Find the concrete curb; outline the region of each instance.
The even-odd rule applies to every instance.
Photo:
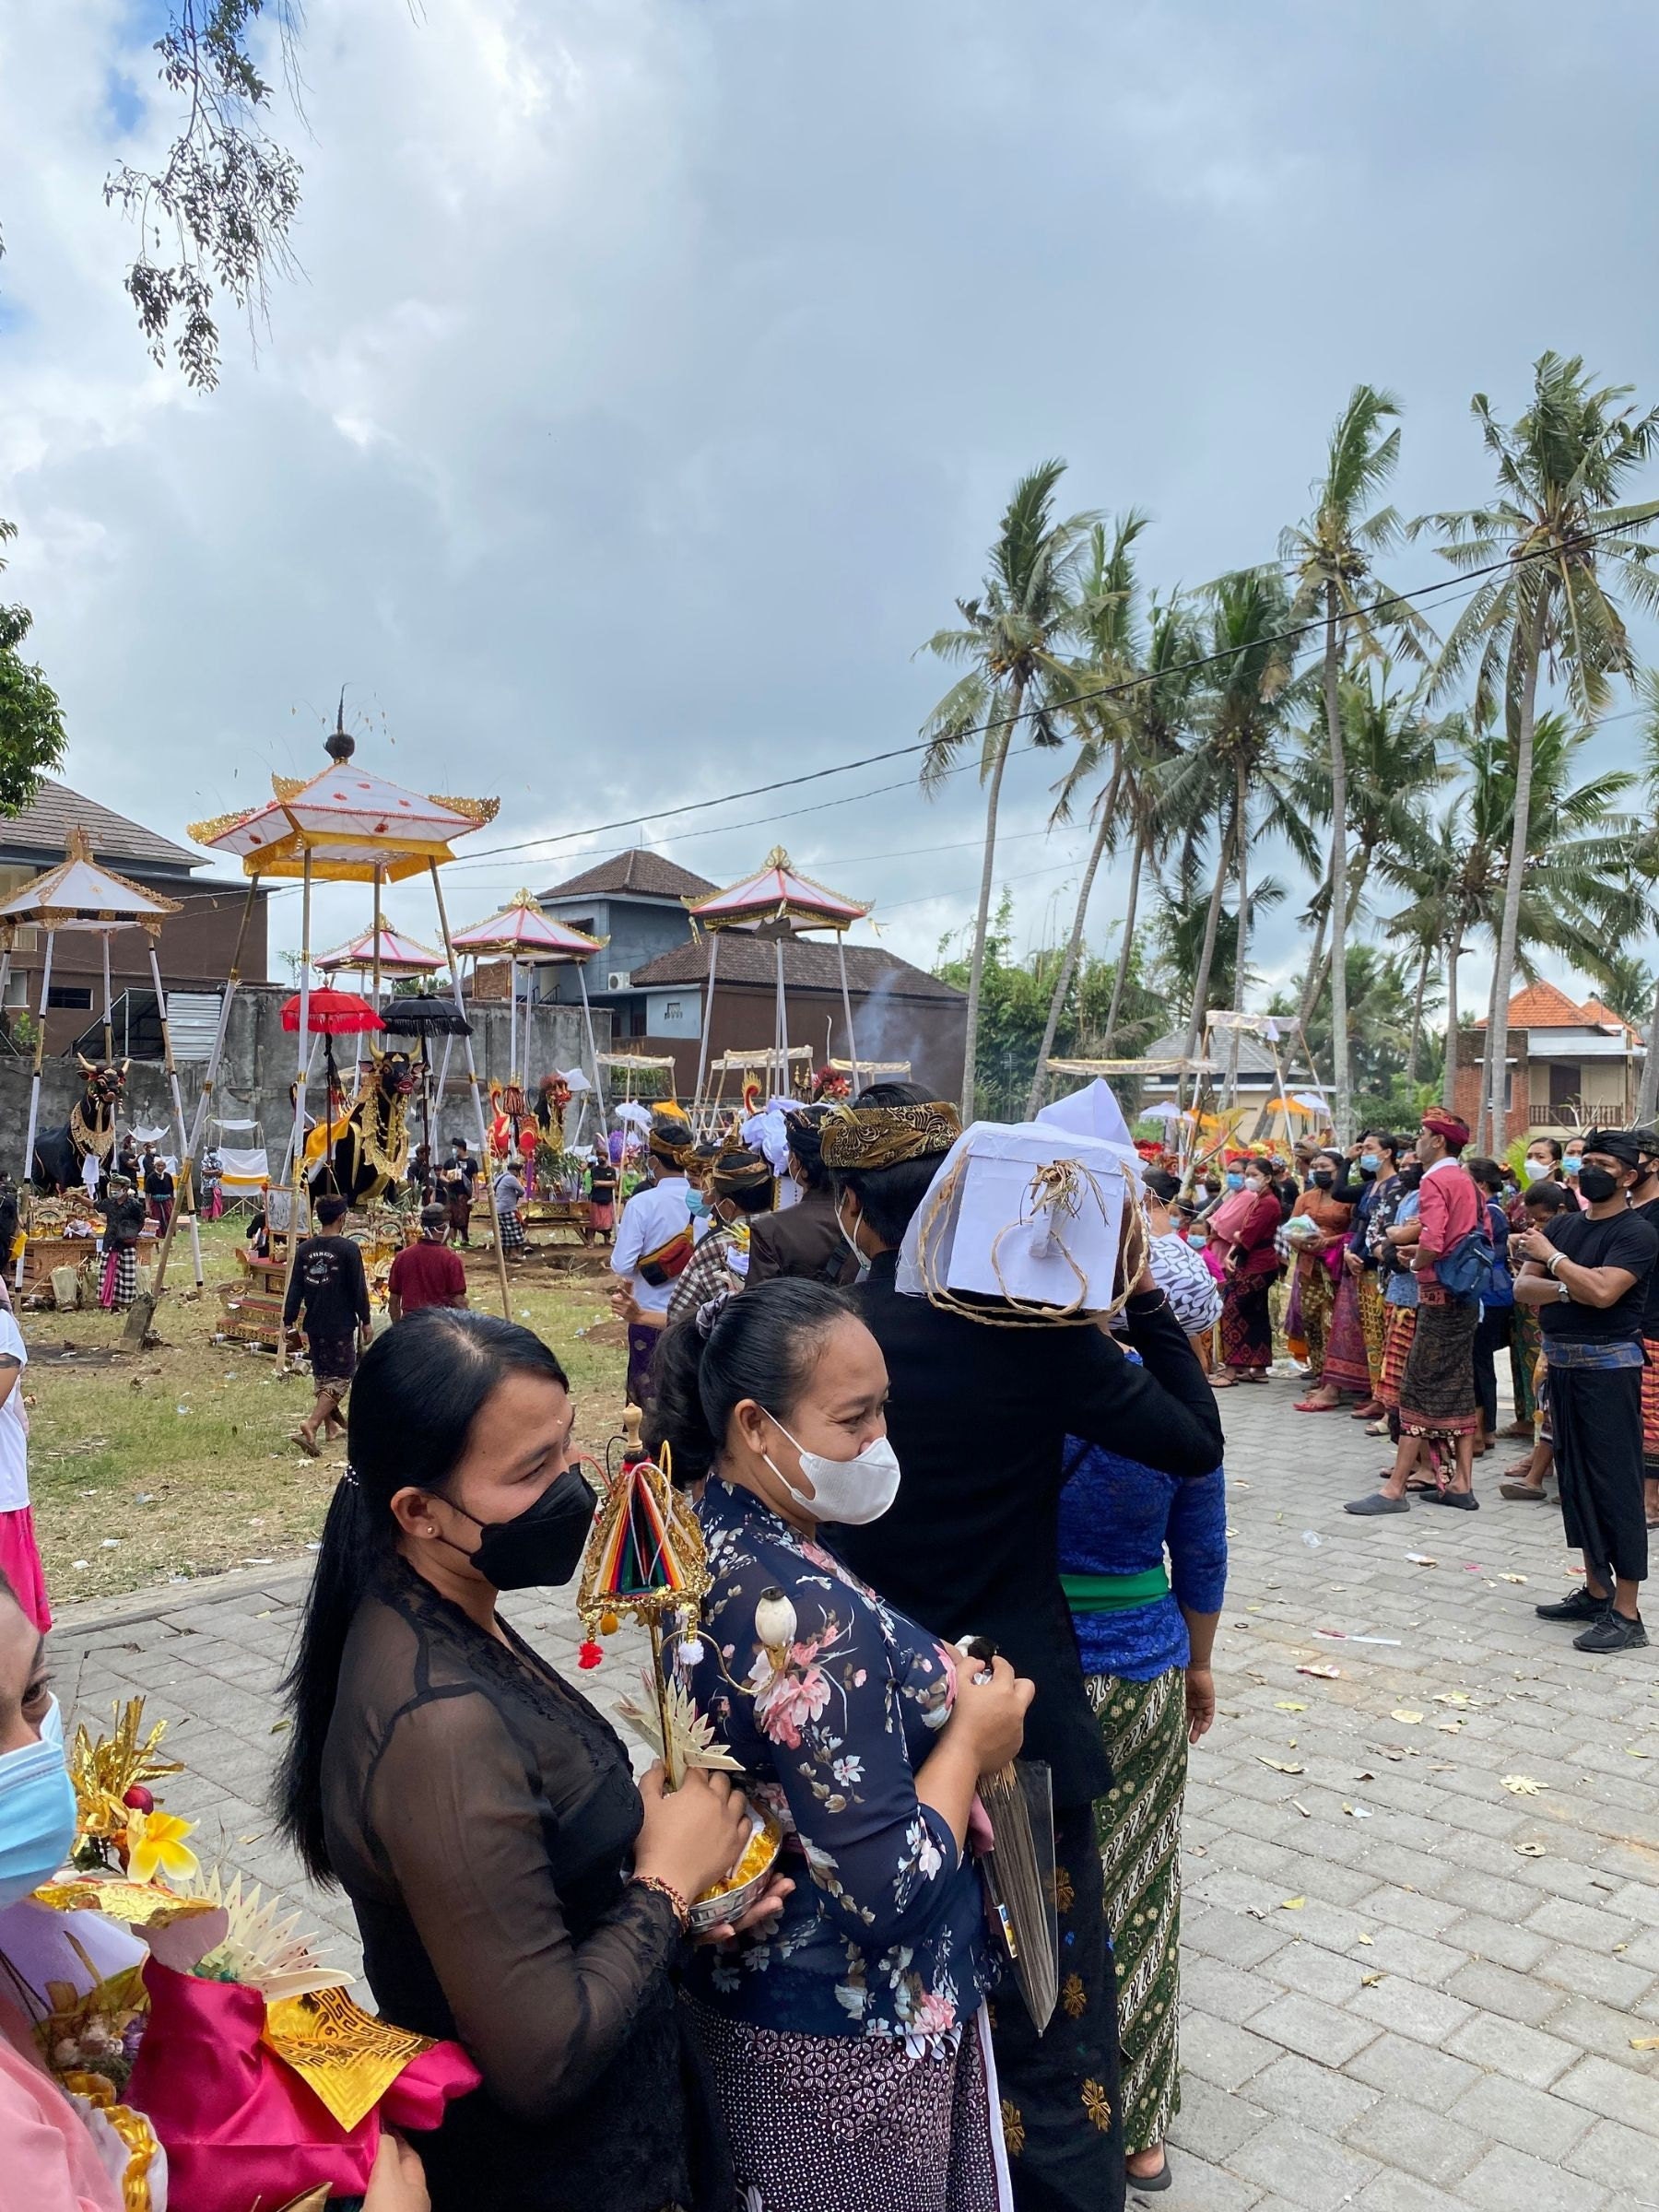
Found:
[[[53,1639],[64,1640],[104,1630],[137,1625],[188,1607],[231,1601],[257,1591],[286,1595],[301,1591],[312,1572],[312,1559],[277,1563],[270,1569],[240,1569],[97,1599],[77,1601],[54,1609]]]

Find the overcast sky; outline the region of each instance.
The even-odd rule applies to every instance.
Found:
[[[132,237],[100,193],[109,168],[164,141],[173,119],[154,78],[155,0],[9,0],[1,18],[0,509],[22,528],[5,591],[35,608],[35,646],[67,710],[71,783],[171,834],[314,768],[342,682],[365,764],[423,789],[500,795],[492,847],[635,816],[638,829],[460,864],[447,890],[455,924],[638,837],[724,882],[784,840],[801,865],[876,906],[885,943],[923,962],[972,912],[979,797],[971,775],[924,801],[902,763],[693,818],[683,829],[653,810],[907,743],[947,677],[914,649],[976,585],[1000,505],[1022,469],[1062,454],[1069,506],[1150,509],[1145,572],[1165,586],[1265,557],[1304,504],[1331,419],[1359,378],[1393,387],[1406,404],[1398,502],[1408,512],[1477,501],[1489,484],[1468,396],[1518,409],[1533,357],[1552,345],[1659,399],[1651,115],[1659,18],[1641,6],[1354,8],[1218,0],[1085,9],[1074,0],[308,0],[305,123],[277,112],[306,167],[297,280],[276,285],[258,347],[229,322],[222,388],[203,397],[147,362],[120,284]],[[1070,911],[1082,833],[1045,837],[1050,768],[1030,754],[1011,769],[1003,864],[1024,943]],[[325,895],[312,941],[334,943],[367,918],[359,893]],[[1299,966],[1288,907],[1264,935],[1275,973]],[[1100,879],[1090,934],[1102,944],[1122,904],[1122,878]],[[414,892],[389,900],[393,919],[427,935],[430,906]],[[1422,547],[1395,566],[1408,584],[1442,571]],[[299,943],[293,899],[274,909],[276,943]]]

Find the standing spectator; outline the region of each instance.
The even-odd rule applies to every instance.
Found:
[[[1345,1265],[1357,1280],[1360,1330],[1366,1358],[1369,1396],[1352,1417],[1369,1423],[1376,1421],[1384,1410],[1380,1395],[1386,1319],[1377,1246],[1371,1230],[1394,1190],[1404,1144],[1400,1137],[1382,1130],[1372,1130],[1363,1138],[1359,1160],[1363,1185]]]
[[[419,1242],[404,1247],[393,1259],[388,1280],[388,1311],[393,1323],[429,1306],[465,1308],[468,1300],[465,1264],[448,1245],[448,1210],[441,1203],[432,1203],[421,1207]]]
[[[1425,1112],[1416,1148],[1424,1170],[1418,1191],[1417,1246],[1418,1319],[1400,1386],[1400,1440],[1393,1467],[1378,1493],[1346,1504],[1347,1512],[1365,1516],[1410,1511],[1405,1491],[1422,1441],[1428,1444],[1439,1488],[1430,1495],[1466,1510],[1478,1509],[1473,1491],[1473,1453],[1477,1420],[1472,1343],[1479,1317],[1479,1297],[1451,1290],[1441,1278],[1440,1267],[1483,1222],[1481,1199],[1459,1156],[1470,1138],[1466,1123],[1442,1108]],[[1446,1477],[1442,1453],[1449,1443],[1455,1453],[1454,1471]]]
[[[612,1253],[611,1268],[619,1281],[612,1301],[629,1325],[629,1359],[625,1386],[629,1402],[643,1406],[647,1402],[652,1362],[676,1283],[692,1258],[693,1232],[685,1168],[693,1147],[689,1126],[683,1115],[658,1111],[651,1121],[648,1143],[650,1182],[629,1199]]]
[[[0,1593],[8,1583],[23,1610],[41,1636],[51,1629],[52,1618],[32,1522],[28,1475],[29,1418],[23,1401],[22,1378],[29,1353],[9,1304],[0,1309]]]
[[[502,1253],[505,1257],[521,1258],[526,1248],[526,1236],[520,1212],[526,1196],[526,1188],[521,1173],[522,1161],[517,1152],[507,1156],[494,1182],[493,1190]]]
[[[615,1227],[615,1208],[618,1172],[603,1138],[595,1137],[587,1171],[587,1186],[589,1201],[589,1227],[591,1236],[604,1242],[611,1241]]]
[[[1642,1421],[1645,1520],[1649,1530],[1659,1528],[1659,1268],[1657,1265],[1648,1277],[1642,1324],[1645,1365],[1642,1371]],[[1639,1154],[1639,1173],[1630,1194],[1630,1208],[1652,1226],[1659,1238],[1659,1130],[1643,1125],[1631,1131]]]
[[[794,1277],[841,1287],[853,1281],[860,1270],[837,1220],[829,1174],[821,1160],[821,1132],[830,1110],[822,1106],[807,1106],[785,1115],[788,1173],[801,1194],[797,1204],[757,1218],[751,1229],[748,1282],[752,1287],[779,1277]]]
[[[204,1218],[210,1222],[219,1220],[223,1212],[223,1163],[221,1156],[216,1147],[209,1146],[203,1154],[200,1166],[204,1193]]]
[[[355,1372],[359,1348],[368,1349],[371,1319],[366,1275],[359,1247],[340,1230],[347,1210],[345,1199],[331,1195],[319,1201],[315,1213],[320,1232],[304,1239],[298,1248],[283,1314],[284,1325],[293,1342],[303,1326],[317,1398],[311,1416],[297,1429],[294,1441],[312,1457],[321,1456],[320,1427],[328,1441],[346,1432],[340,1408]]]
[[[1551,1418],[1567,1542],[1583,1555],[1584,1584],[1559,1602],[1535,1607],[1540,1619],[1584,1624],[1574,1648],[1599,1654],[1645,1646],[1648,1641],[1639,1610],[1639,1591],[1647,1571],[1647,1534],[1643,1506],[1641,1403],[1642,1330],[1648,1279],[1659,1256],[1659,1240],[1649,1221],[1631,1213],[1627,1195],[1640,1171],[1641,1153],[1632,1132],[1591,1130],[1585,1135],[1578,1182],[1584,1210],[1559,1215],[1545,1231],[1528,1231],[1515,1245],[1526,1264],[1516,1284],[1516,1297],[1539,1307],[1547,1364]]]
[[[1297,1249],[1295,1272],[1300,1299],[1300,1338],[1306,1344],[1309,1372],[1315,1385],[1305,1399],[1296,1402],[1296,1411],[1313,1412],[1335,1409],[1341,1402],[1341,1388],[1323,1382],[1338,1277],[1352,1220],[1354,1198],[1344,1198],[1338,1185],[1347,1186],[1347,1161],[1340,1153],[1327,1148],[1316,1154],[1306,1187],[1293,1208],[1291,1219],[1309,1218],[1320,1233],[1313,1241]]]
[[[1148,1265],[1154,1279],[1165,1294],[1173,1313],[1206,1373],[1210,1371],[1214,1349],[1215,1324],[1222,1309],[1221,1292],[1202,1252],[1194,1252],[1180,1233],[1171,1212],[1181,1189],[1176,1176],[1167,1169],[1148,1167],[1142,1170],[1146,1217],[1151,1238]]]
[[[1229,1388],[1239,1382],[1265,1383],[1272,1359],[1272,1328],[1268,1294],[1281,1269],[1276,1241],[1282,1221],[1278,1198],[1271,1187],[1267,1164],[1253,1159],[1243,1172],[1243,1186],[1236,1200],[1230,1199],[1214,1218],[1213,1233],[1224,1248],[1224,1287],[1221,1320],[1221,1358],[1226,1372],[1212,1378],[1215,1388]]]
[[[451,1139],[451,1158],[443,1164],[441,1178],[449,1214],[449,1225],[452,1241],[465,1247],[470,1246],[470,1218],[478,1171],[464,1138],[458,1135]]]
[[[145,1193],[156,1227],[158,1237],[165,1236],[171,1216],[175,1192],[174,1179],[165,1160],[159,1154],[150,1153],[146,1173]]]
[[[106,1309],[124,1312],[130,1308],[137,1293],[137,1247],[146,1218],[146,1205],[125,1175],[115,1173],[108,1179],[103,1241],[104,1264],[101,1277],[100,1304]]]
[[[1514,1418],[1504,1433],[1535,1442],[1536,1408],[1535,1375],[1542,1357],[1542,1338],[1535,1308],[1520,1302],[1513,1307],[1509,1347]],[[1562,1171],[1563,1146],[1559,1140],[1544,1135],[1531,1140],[1522,1163],[1522,1188],[1508,1208],[1511,1230],[1518,1233],[1529,1226],[1524,1204],[1529,1191],[1543,1184],[1564,1192],[1567,1188]]]
[[[1514,1308],[1514,1338],[1522,1340],[1527,1369],[1527,1402],[1533,1412],[1526,1432],[1533,1445],[1527,1458],[1513,1464],[1500,1484],[1500,1496],[1510,1501],[1544,1502],[1547,1498],[1545,1484],[1554,1466],[1554,1447],[1548,1410],[1548,1389],[1537,1307],[1517,1299]],[[1564,1180],[1544,1177],[1531,1183],[1523,1194],[1520,1223],[1509,1242],[1512,1267],[1520,1265],[1519,1235],[1529,1228],[1547,1230],[1557,1214],[1576,1211],[1577,1198]]]
[[[1283,1157],[1275,1156],[1269,1161],[1270,1185],[1279,1201],[1282,1219],[1288,1220],[1300,1194],[1300,1185]]]
[[[1481,1311],[1474,1345],[1476,1392],[1480,1426],[1476,1445],[1477,1456],[1493,1449],[1498,1432],[1496,1353],[1510,1343],[1514,1312],[1513,1287],[1507,1258],[1511,1225],[1502,1201],[1503,1175],[1498,1162],[1487,1157],[1469,1162],[1469,1172],[1482,1196],[1488,1231],[1498,1257],[1492,1278],[1481,1299]]]

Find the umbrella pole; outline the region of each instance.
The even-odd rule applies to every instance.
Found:
[[[112,1040],[112,1000],[110,949],[110,933],[106,931],[101,934],[103,997],[103,1062],[106,1066],[112,1064],[113,1059]]]
[[[782,1096],[787,1092],[789,1077],[787,1018],[782,936],[779,935],[774,941],[776,983],[776,1014],[778,1055],[780,1074],[775,1096]]]
[[[298,1066],[291,1145],[293,1178],[284,1279],[284,1312],[292,1283],[300,1237],[300,1215],[304,1197],[305,1098],[309,1067],[309,1030],[311,958],[310,945],[312,865],[312,849],[307,843],[303,857]],[[288,1362],[286,1329],[279,1326],[278,1373],[285,1371]]]
[[[694,1125],[700,1115],[704,1101],[704,1086],[712,1033],[720,932],[708,929],[705,933],[709,943],[709,968],[705,994],[702,1031],[700,1042],[696,1088],[693,1103]]]
[[[504,1318],[512,1319],[511,1295],[501,1239],[494,1176],[490,1165],[488,1141],[471,1031],[464,1038],[467,1076],[472,1096],[493,1233],[499,1285]],[[436,860],[429,863],[444,950],[449,962],[456,1003],[460,1004],[460,971],[451,935]]]
[[[593,1075],[595,1109],[601,1135],[605,1133],[605,1105],[593,1023],[591,1005],[585,982],[585,963],[578,962],[576,966],[583,1012],[583,1018]]]
[[[837,937],[841,989],[842,1000],[850,1069],[851,1096],[856,1097],[860,1088],[858,1055],[853,1026],[844,954],[844,931]]]
[[[32,1167],[38,1125],[45,1026],[55,942],[55,930],[48,930],[34,1048],[29,1104],[22,1174],[19,1179],[19,1198],[29,1197],[29,1213],[32,1216]],[[20,1288],[26,1255],[19,1252],[13,1282]]]
[[[453,1033],[446,1032],[436,1091],[436,1108],[441,1122],[453,1038]],[[465,1019],[465,1010],[459,992],[459,971],[457,967],[452,973],[452,986],[454,995],[457,1013]],[[475,957],[474,964],[475,982],[477,963]]]
[[[517,1079],[519,1057],[517,985],[517,956],[509,954],[509,986],[510,1018],[508,1080],[510,1084]]]

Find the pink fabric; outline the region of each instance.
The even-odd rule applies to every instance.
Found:
[[[33,1529],[31,1510],[27,1506],[0,1513],[0,1571],[10,1584],[22,1608],[41,1634],[46,1633],[53,1624],[43,1572]]]
[[[0,2031],[0,2145],[4,2145],[4,2202],[34,2212],[122,2212],[121,2194],[100,2166],[88,2129],[74,2106],[45,2073]]]
[[[1418,1188],[1421,1242],[1439,1257],[1444,1257],[1458,1241],[1480,1225],[1481,1201],[1473,1180],[1462,1166],[1454,1163],[1438,1167],[1424,1174]],[[1432,1265],[1417,1270],[1419,1283],[1436,1281]]]
[[[1207,1218],[1210,1233],[1225,1242],[1230,1242],[1246,1222],[1256,1203],[1255,1194],[1246,1190],[1240,1190],[1225,1198]]]
[[[408,2066],[377,2109],[353,2130],[343,2130],[300,2078],[261,2042],[265,2004],[258,1991],[178,1974],[152,1958],[143,1969],[152,2007],[127,2091],[129,2100],[146,2112],[169,2155],[171,2212],[245,2212],[252,2204],[278,2206],[325,2183],[333,2194],[359,2194],[366,2188],[378,2146],[382,2117],[394,2125],[425,2132],[438,2125],[448,2100],[475,2090],[482,2078],[457,2043],[443,2042]]]

